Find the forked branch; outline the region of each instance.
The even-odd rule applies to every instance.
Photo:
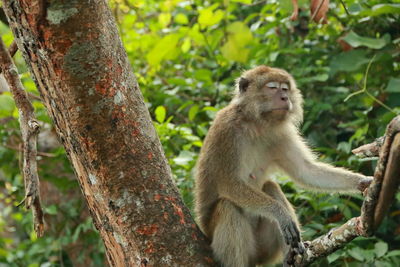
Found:
[[[361,215],[351,219],[341,226],[332,230],[328,233],[309,242],[307,242],[305,255],[301,261],[298,257],[295,262],[293,259],[288,260],[294,262],[296,266],[306,266],[318,259],[332,253],[342,247],[355,238],[359,236],[370,236],[379,225],[390,206],[400,183],[400,116],[396,116],[388,126],[384,137],[379,138],[373,143],[359,147],[352,152],[358,155],[366,156],[370,157],[379,155],[379,159],[375,171],[373,181],[367,190],[361,210]]]

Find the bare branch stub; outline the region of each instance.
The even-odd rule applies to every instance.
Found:
[[[34,115],[34,111],[33,107],[29,101],[26,93],[19,78],[18,72],[6,47],[2,40],[0,40],[0,66],[3,74],[9,86],[19,112],[19,119],[23,142],[23,172],[25,184],[25,196],[24,200],[27,209],[32,208],[34,223],[34,228],[37,235],[42,237],[44,230],[44,224],[43,213],[40,202],[39,183],[36,158],[37,154],[37,138],[39,131],[39,124]]]
[[[379,152],[381,148],[383,145],[385,138],[385,136],[384,136],[377,138],[375,141],[369,144],[363,145],[357,148],[352,150],[352,153],[359,157],[363,158],[366,157],[370,157],[379,156]]]

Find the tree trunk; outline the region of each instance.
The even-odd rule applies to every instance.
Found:
[[[184,205],[175,186],[158,138],[119,37],[116,25],[105,0],[56,1],[32,0],[3,0],[3,5],[18,46],[24,57],[50,116],[53,120],[60,139],[66,150],[72,164],[96,226],[105,244],[109,263],[113,266],[207,266],[214,264],[206,240],[193,221],[188,210]]]

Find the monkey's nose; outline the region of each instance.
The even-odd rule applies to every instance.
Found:
[[[288,99],[288,97],[286,96],[281,96],[281,100],[283,101],[287,101]]]

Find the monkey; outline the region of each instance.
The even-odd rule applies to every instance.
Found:
[[[218,112],[206,136],[194,171],[195,181],[194,197],[196,218],[202,232],[209,238],[215,259],[224,267],[244,267],[281,261],[283,256],[292,249],[300,255],[305,251],[300,234],[300,226],[294,210],[277,183],[270,179],[270,175],[278,169],[287,174],[299,185],[309,189],[344,193],[362,191],[368,187],[373,178],[317,161],[315,155],[305,143],[299,132],[299,127],[303,120],[303,97],[292,76],[285,70],[262,65],[244,72],[236,81],[235,95],[230,103]]]

